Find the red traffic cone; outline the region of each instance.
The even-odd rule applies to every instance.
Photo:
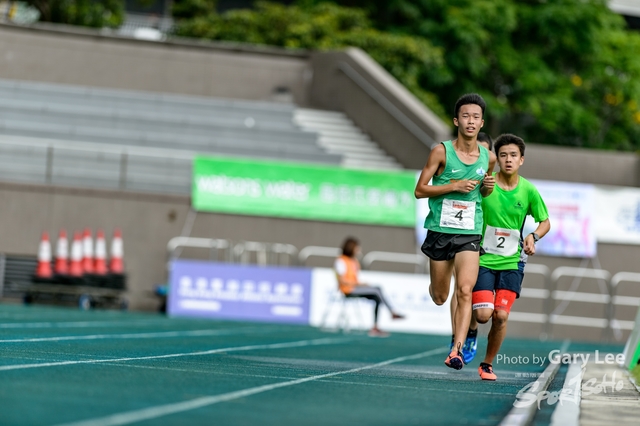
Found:
[[[123,259],[123,243],[122,234],[120,230],[116,229],[112,240],[111,249],[111,256],[109,268],[111,273],[116,274],[121,274],[124,272]]]
[[[36,272],[36,276],[39,278],[51,278],[52,274],[51,259],[52,261],[51,246],[49,236],[47,232],[43,232],[40,243],[38,253],[38,262]]]
[[[59,275],[67,275],[69,271],[68,263],[69,251],[69,245],[66,230],[61,229],[59,235],[57,243],[56,255],[55,268],[55,273]]]
[[[83,235],[82,244],[83,257],[82,264],[83,269],[85,274],[92,274],[94,271],[93,246],[93,242],[90,228],[85,228]]]
[[[83,259],[83,247],[81,234],[79,232],[75,232],[71,252],[71,258],[69,270],[69,275],[76,277],[81,277],[83,274],[83,267],[82,263]]]
[[[106,255],[107,257],[106,248],[106,242],[104,233],[102,230],[98,230],[96,238],[95,251],[95,261],[94,270],[95,274],[100,275],[107,275],[107,270]]]

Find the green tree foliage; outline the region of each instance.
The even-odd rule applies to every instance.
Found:
[[[172,4],[172,14],[174,18],[178,20],[183,19],[192,19],[198,17],[207,16],[216,12],[217,0],[174,0]]]
[[[99,28],[106,27],[116,28],[122,24],[124,16],[124,0],[26,0],[24,1],[39,10],[41,21],[83,26]]]
[[[623,19],[609,10],[604,0],[335,0],[341,7],[324,3],[319,0],[300,0],[296,6],[287,7],[260,3],[255,11],[234,11],[221,15],[211,14],[182,22],[178,28],[181,35],[305,48],[332,49],[351,44],[363,48],[431,108],[450,122],[451,110],[458,96],[468,92],[477,92],[484,96],[488,104],[485,129],[494,135],[505,132],[517,133],[531,142],[627,150],[640,148],[640,45],[640,34],[628,30]]]
[[[265,2],[257,2],[255,10],[232,10],[223,14],[209,13],[178,21],[175,34],[181,36],[297,48],[327,50],[339,49],[351,46],[360,47],[366,51],[436,113],[446,116],[439,102],[434,94],[425,89],[421,82],[428,80],[443,84],[449,80],[450,76],[445,68],[441,49],[436,48],[425,39],[387,33],[374,29],[366,15],[362,10],[337,6],[329,3],[324,3],[307,7],[295,5],[287,6]]]

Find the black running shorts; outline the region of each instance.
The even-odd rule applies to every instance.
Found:
[[[484,253],[480,244],[482,239],[482,235],[450,234],[442,233],[429,230],[422,246],[421,251],[428,257],[433,260],[440,261],[450,260],[454,258],[457,253],[464,251],[471,251]]]

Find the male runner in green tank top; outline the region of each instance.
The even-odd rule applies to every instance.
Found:
[[[466,94],[455,103],[453,124],[458,128],[456,140],[446,141],[433,148],[416,186],[415,193],[416,198],[429,198],[429,212],[424,225],[428,232],[422,250],[430,259],[430,295],[437,305],[443,305],[448,298],[452,274],[455,268],[457,280],[456,294],[458,305],[455,315],[454,347],[445,361],[446,366],[459,370],[464,364],[461,351],[470,322],[472,290],[478,274],[483,220],[481,200],[492,192],[495,181],[491,173],[495,164],[495,155],[477,143],[477,136],[484,123],[483,116],[486,105],[482,97],[476,94]]]
[[[482,248],[486,252],[480,259],[480,267],[472,299],[474,317],[480,323],[492,322],[485,358],[478,369],[480,377],[484,380],[494,381],[498,377],[493,373],[492,363],[506,335],[506,324],[512,305],[520,293],[527,256],[535,254],[535,243],[550,231],[550,223],[547,208],[535,186],[519,174],[519,169],[524,161],[525,143],[521,138],[510,134],[503,134],[495,140],[495,149],[500,167],[495,176],[496,184],[492,194],[482,200],[484,215]],[[538,224],[534,232],[523,238],[522,232],[527,214],[531,215]]]

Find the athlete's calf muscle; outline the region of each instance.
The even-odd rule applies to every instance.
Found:
[[[430,290],[430,294],[433,300],[436,305],[441,305],[445,303],[449,295],[452,273],[453,275],[453,261],[438,261],[430,260],[430,275],[431,281]]]

